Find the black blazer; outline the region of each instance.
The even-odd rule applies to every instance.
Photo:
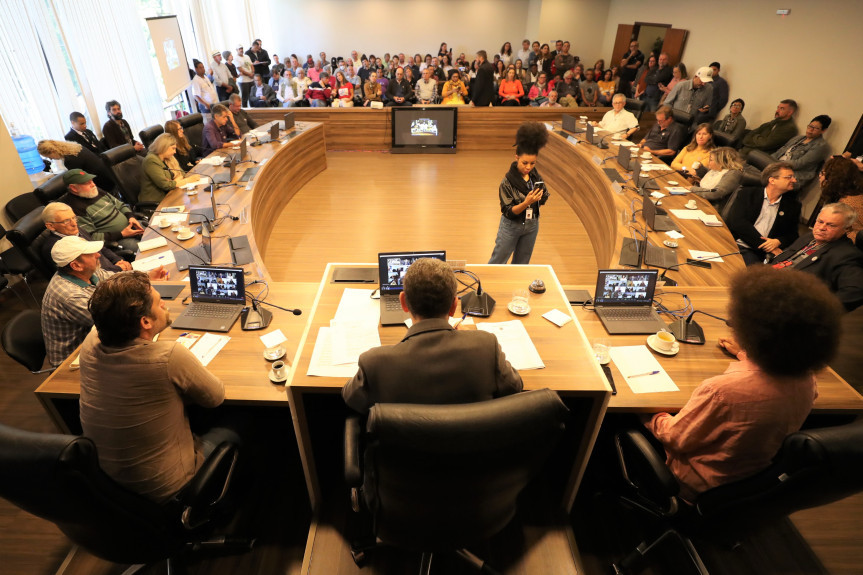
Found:
[[[109,192],[113,191],[115,187],[115,179],[100,157],[93,153],[86,147],[82,147],[81,151],[76,155],[64,155],[64,164],[67,169],[80,169],[96,176],[95,181],[97,187]]]
[[[477,69],[475,81],[470,96],[475,106],[480,107],[486,107],[491,103],[496,93],[494,87],[494,68],[487,60]]]
[[[753,249],[757,250],[757,246],[763,242],[760,233],[755,229],[754,225],[760,214],[764,196],[764,187],[744,187],[738,192],[737,197],[730,209],[726,222],[734,238],[744,241]],[[780,240],[780,247],[785,248],[798,238],[798,223],[801,211],[801,205],[792,192],[781,195],[777,217],[767,237]]]
[[[87,129],[85,132],[92,141],[89,141],[71,128],[65,136],[65,140],[82,145],[85,148],[97,155],[107,150],[103,143],[99,140],[91,130]]]
[[[799,262],[794,268],[817,276],[824,281],[849,312],[863,304],[863,253],[851,241],[846,235],[838,240],[825,245],[811,255]],[[810,232],[801,237],[773,260],[774,264],[788,259],[814,239]]]

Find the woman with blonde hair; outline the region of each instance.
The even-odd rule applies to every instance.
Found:
[[[60,162],[58,168],[67,170],[79,169],[96,176],[95,181],[97,187],[105,191],[112,191],[115,186],[114,179],[105,165],[97,155],[88,149],[83,147],[79,144],[73,142],[53,140],[41,140],[37,146],[37,150],[43,158]]]
[[[161,202],[168,192],[176,188],[198,180],[199,176],[195,174],[189,177],[185,177],[185,172],[181,169],[175,157],[177,146],[177,141],[174,136],[167,132],[158,136],[148,148],[148,153],[142,164],[142,173],[140,190],[138,198],[138,202]]]
[[[707,166],[709,171],[703,176],[698,185],[691,186],[690,191],[708,200],[720,213],[725,206],[731,194],[738,189],[741,183],[743,174],[743,162],[735,149],[730,147],[719,147],[710,151]]]
[[[186,139],[183,126],[176,120],[171,120],[166,122],[164,128],[166,133],[170,134],[175,137],[177,147],[175,157],[180,169],[187,172],[193,168],[200,160],[197,156],[194,146]]]
[[[671,163],[671,169],[685,172],[690,176],[695,174],[696,170],[702,166],[707,164],[710,151],[715,147],[713,140],[713,129],[709,123],[701,123],[697,128],[691,142],[681,150],[677,156]]]

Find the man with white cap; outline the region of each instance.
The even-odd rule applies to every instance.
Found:
[[[224,61],[220,51],[216,50],[212,52],[212,61],[210,65],[213,72],[213,84],[215,85],[218,96],[218,101],[222,101],[227,100],[230,95],[234,93],[234,89],[230,82],[232,77],[231,72]]]
[[[103,241],[88,241],[78,236],[69,236],[59,239],[50,252],[58,269],[47,286],[42,302],[41,321],[48,361],[53,366],[58,366],[81,344],[93,323],[88,307],[89,300],[97,284],[114,273],[101,269],[100,263],[101,251],[104,245]],[[161,266],[149,272],[150,279],[167,279],[169,273]]]
[[[670,106],[674,109],[689,113],[693,116],[693,124],[696,125],[709,120],[716,116],[717,111],[712,110],[713,92],[713,81],[711,67],[701,67],[696,72],[692,79],[679,82],[672,90],[667,97],[664,104]]]
[[[235,65],[239,75],[237,80],[241,93],[243,107],[247,107],[250,93],[254,80],[254,70],[252,61],[249,56],[245,54],[242,44],[236,47],[237,55],[235,59]]]

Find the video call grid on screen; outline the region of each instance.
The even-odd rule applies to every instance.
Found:
[[[638,303],[638,304],[647,303],[652,300],[657,274],[655,270],[646,270],[630,272],[613,270],[611,271],[600,271],[596,292],[596,303],[603,304]]]
[[[223,268],[197,268],[191,267],[192,274],[190,275],[192,295],[198,298],[209,298],[230,303],[244,304],[245,300],[243,271]]]
[[[384,291],[390,290],[401,290],[403,287],[403,281],[404,275],[412,263],[418,259],[432,257],[446,261],[445,252],[427,252],[425,253],[411,253],[391,254],[381,255],[379,265],[381,268],[386,270],[386,275],[381,274],[381,284]]]
[[[451,108],[423,109],[412,108],[393,108],[393,146],[446,146],[451,147],[455,145],[455,123],[456,119],[455,110]]]

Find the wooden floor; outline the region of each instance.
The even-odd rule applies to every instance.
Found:
[[[271,234],[265,264],[276,281],[320,281],[326,261],[373,262],[378,251],[406,249],[446,249],[450,258],[485,263],[491,253],[499,219],[497,188],[514,155],[509,152],[461,152],[455,155],[433,156],[394,155],[375,153],[328,153],[329,168],[308,184],[284,210],[282,225]],[[860,574],[863,555],[858,536],[863,530],[863,494],[826,507],[797,513],[793,521],[830,574]],[[43,575],[56,572],[71,546],[52,524],[30,516],[0,499],[0,574]],[[542,214],[542,225],[532,262],[552,264],[562,284],[590,284],[595,280],[596,267],[585,232],[569,208],[552,196]],[[32,375],[4,354],[0,354],[0,423],[35,431],[55,431],[32,392],[45,377]],[[862,390],[863,308],[845,318],[846,332],[836,370]],[[249,567],[266,565],[266,573],[300,573],[296,560],[272,561],[275,551],[265,547],[257,558],[242,569],[232,560],[199,565],[198,573],[255,572]],[[0,293],[0,325],[4,325],[23,306],[16,297]],[[115,568],[97,563],[72,573],[120,572]],[[36,288],[44,290],[44,280]]]

